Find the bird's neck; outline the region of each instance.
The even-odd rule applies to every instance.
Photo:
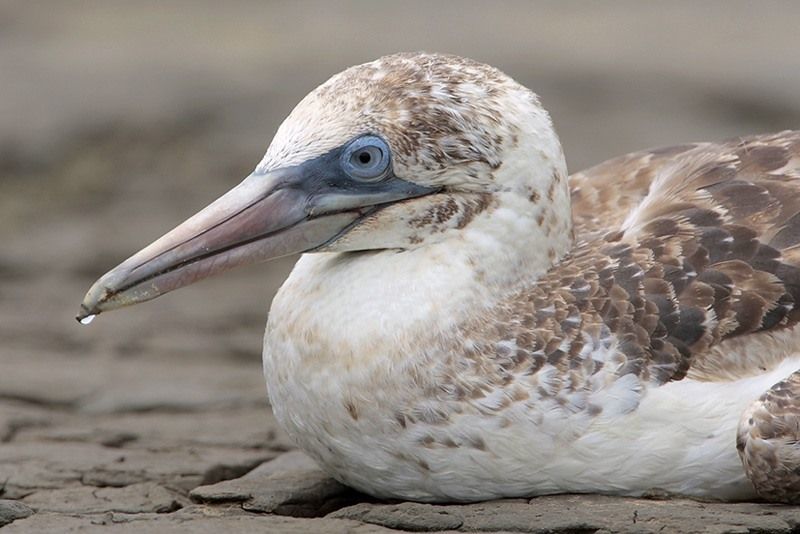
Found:
[[[492,188],[490,207],[469,223],[457,237],[471,264],[486,283],[492,287],[497,297],[501,298],[505,289],[513,290],[536,279],[557,263],[572,249],[574,239],[571,200],[566,163],[562,147],[548,114],[538,103],[538,98],[529,96],[515,101],[519,106],[518,120],[511,129],[515,134],[507,137],[501,164],[492,170],[490,179],[485,180]]]
[[[470,268],[469,283],[487,286],[499,298],[508,290],[518,289],[521,284],[531,283],[548,270],[570,251],[573,243],[572,221],[568,194],[552,194],[552,200],[532,202],[529,197],[509,192],[494,194],[494,204],[460,232],[459,236],[431,245],[428,254],[452,258],[456,264],[467,264]]]
[[[516,193],[508,192],[495,195],[493,207],[485,210],[452,236],[412,249],[338,253],[304,254],[273,302],[267,336],[275,345],[272,352],[278,355],[291,353],[283,344],[301,344],[296,353],[300,359],[313,358],[318,365],[365,364],[361,359],[380,354],[382,358],[401,359],[422,347],[434,345],[437,338],[445,338],[462,324],[481,316],[509,293],[533,282],[569,251],[572,242],[568,194],[552,193],[553,201],[534,202]]]

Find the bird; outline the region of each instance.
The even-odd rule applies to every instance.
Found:
[[[238,265],[303,253],[271,304],[264,340],[263,368],[273,413],[292,440],[336,480],[376,498],[436,502],[466,502],[561,493],[593,493],[628,496],[671,495],[726,501],[758,499],[800,503],[800,333],[800,131],[788,131],[641,151],[618,157],[570,176],[552,120],[535,93],[494,67],[455,55],[415,52],[389,55],[339,72],[302,99],[281,125],[256,169],[228,193],[100,278],[88,291],[77,318],[85,323],[99,313],[142,302]]]

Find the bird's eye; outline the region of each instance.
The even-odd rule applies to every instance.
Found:
[[[389,168],[390,158],[390,152],[387,143],[378,136],[364,136],[353,141],[343,155],[343,168],[352,177],[359,180],[376,181],[384,178]]]

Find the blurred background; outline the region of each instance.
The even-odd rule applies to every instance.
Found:
[[[85,291],[98,276],[220,195],[253,170],[282,119],[305,94],[342,68],[397,51],[423,50],[455,53],[493,64],[538,92],[551,112],[573,172],[613,156],[647,147],[800,127],[800,2],[681,2],[474,2],[106,1],[45,2],[0,0],[0,442],[1,495],[37,500],[42,490],[70,484],[57,472],[108,473],[102,451],[112,446],[143,454],[141,463],[116,476],[145,477],[174,451],[194,446],[202,468],[193,464],[167,476],[206,475],[215,450],[243,470],[259,456],[288,446],[269,415],[260,367],[261,337],[272,295],[291,267],[292,259],[242,269],[133,308],[101,316],[88,328],[73,319]]]

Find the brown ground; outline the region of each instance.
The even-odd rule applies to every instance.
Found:
[[[269,300],[291,265],[291,260],[245,269],[131,309],[103,316],[87,329],[72,320],[85,290],[97,276],[232,186],[256,164],[280,120],[304,94],[340,68],[397,50],[422,49],[453,52],[494,63],[539,92],[555,118],[572,170],[617,154],[649,146],[800,127],[800,3],[713,2],[668,4],[586,2],[398,3],[128,2],[26,2],[0,1],[0,522],[9,532],[104,531],[282,532],[497,531],[534,532],[658,531],[783,532],[800,528],[800,510],[790,507],[564,496],[460,506],[370,503],[323,476],[284,439],[266,403],[258,353]]]

